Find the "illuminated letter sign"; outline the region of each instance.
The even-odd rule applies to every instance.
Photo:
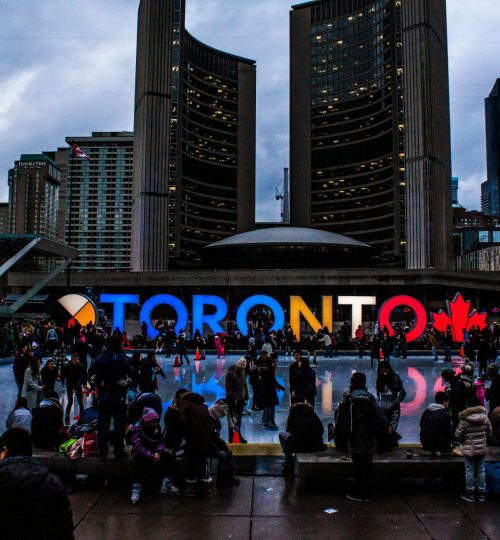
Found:
[[[379,313],[379,321],[380,329],[383,330],[385,326],[388,330],[390,335],[394,335],[394,331],[390,322],[390,315],[395,308],[401,306],[408,306],[415,312],[415,325],[406,336],[408,343],[415,341],[420,338],[426,329],[427,321],[427,314],[423,305],[417,300],[411,296],[401,295],[392,298],[386,301],[381,307]]]
[[[223,299],[217,296],[205,295],[195,295],[193,298],[193,326],[192,330],[193,334],[198,330],[202,335],[204,323],[208,325],[213,333],[224,332],[224,330],[219,323],[222,320],[227,316],[227,304]],[[204,313],[204,306],[209,305],[215,306],[216,310],[215,314],[208,315]]]
[[[113,304],[113,328],[118,328],[122,331],[124,330],[125,312],[125,304],[133,304],[137,305],[139,301],[139,296],[130,294],[100,294],[100,303],[109,303]]]
[[[307,322],[315,332],[327,326],[330,332],[333,331],[333,300],[332,296],[322,296],[322,322],[321,324],[304,301],[301,296],[290,296],[290,324],[297,339],[300,339],[300,316],[302,315]]]
[[[154,308],[160,305],[170,305],[177,313],[177,323],[175,327],[175,331],[178,332],[182,329],[186,328],[188,320],[188,312],[184,303],[177,298],[171,295],[161,294],[163,295],[157,295],[152,297],[145,302],[140,313],[140,320],[146,322],[148,329],[148,335],[154,338],[158,336],[159,332],[151,324],[151,314]]]
[[[248,332],[247,323],[247,314],[252,308],[258,305],[264,305],[268,307],[273,311],[275,321],[271,330],[275,330],[276,331],[284,327],[285,319],[284,311],[279,303],[271,297],[266,295],[255,295],[246,299],[240,306],[237,312],[237,317],[236,319],[237,325],[242,335],[247,336]]]
[[[355,332],[358,326],[362,325],[362,305],[376,305],[376,296],[359,297],[361,296],[339,296],[338,303],[340,305],[348,305],[352,306],[352,337],[355,337]]]

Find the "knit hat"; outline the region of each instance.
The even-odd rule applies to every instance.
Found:
[[[236,363],[236,366],[241,368],[246,370],[247,362],[246,358],[242,356]]]
[[[143,411],[142,418],[143,423],[148,423],[155,420],[159,420],[159,417],[157,413],[152,409],[148,407],[145,407]]]

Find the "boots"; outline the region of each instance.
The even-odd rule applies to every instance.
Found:
[[[186,484],[184,490],[181,492],[184,496],[192,498],[196,497],[197,493],[197,480],[192,480],[186,479]]]
[[[201,482],[201,493],[204,498],[211,498],[212,496],[213,483],[212,478],[207,478],[209,479],[202,479]]]

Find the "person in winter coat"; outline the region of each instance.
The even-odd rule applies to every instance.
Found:
[[[299,358],[299,366],[296,375],[296,387],[295,394],[299,396],[303,396],[305,399],[312,407],[314,409],[317,392],[316,381],[316,373],[310,366],[308,358]]]
[[[493,446],[500,446],[500,406],[497,406],[490,415],[490,421],[492,425],[492,429],[493,431],[492,435],[488,439],[488,445]]]
[[[217,471],[217,485],[232,486],[239,483],[234,477],[234,466],[232,454],[225,442],[221,439],[220,434],[222,427],[221,419],[227,416],[229,419],[229,407],[226,400],[221,399],[216,401],[213,405],[209,407],[209,412],[211,424],[213,430],[212,439],[212,449],[210,457],[218,460]]]
[[[54,359],[49,358],[44,366],[40,372],[42,385],[44,386],[44,396],[46,396],[48,392],[55,390],[55,385],[59,378],[59,373]]]
[[[24,429],[31,434],[32,417],[32,413],[27,407],[27,402],[25,398],[19,397],[16,402],[15,407],[9,414],[7,418],[6,425],[7,429],[19,428]]]
[[[297,396],[297,402],[291,406],[286,427],[286,432],[279,433],[279,440],[285,455],[285,467],[289,469],[293,469],[293,454],[299,452],[303,453],[310,452],[319,452],[325,450],[326,446],[323,442],[323,437],[324,429],[321,421],[315,412],[312,406],[300,396]]]
[[[483,372],[484,374],[487,370],[488,362],[491,356],[491,350],[489,340],[483,335],[480,339],[478,346],[478,350],[477,357],[479,364],[479,373]]]
[[[481,406],[479,400],[475,396],[468,398],[466,409],[460,412],[459,417],[460,421],[455,433],[456,439],[462,443],[462,448],[465,464],[465,478],[466,490],[461,498],[467,502],[475,502],[475,488],[477,492],[477,497],[480,502],[484,502],[486,497],[485,459],[487,444],[487,436],[491,435],[492,431],[492,427],[487,415],[485,408]]]
[[[180,403],[180,432],[186,443],[185,450],[188,461],[188,468],[185,489],[182,493],[188,497],[195,497],[197,493],[197,484],[200,483],[201,491],[205,498],[210,498],[212,494],[212,481],[207,466],[207,458],[211,455],[213,436],[213,430],[204,397],[196,393],[188,392],[182,396]]]
[[[252,387],[253,396],[252,407],[252,411],[259,411],[263,409],[263,394],[262,381],[260,375],[259,368],[262,368],[269,358],[267,351],[262,351],[256,359],[252,359],[250,366],[249,380]]]
[[[447,368],[442,371],[441,376],[444,381],[449,385],[447,390],[450,400],[450,406],[454,430],[458,426],[459,420],[459,413],[466,408],[467,399],[469,395],[465,384],[463,380],[461,380],[460,376],[456,375],[454,369]]]
[[[285,391],[285,388],[277,381],[275,376],[276,364],[276,359],[272,357],[268,357],[263,366],[258,369],[262,387],[262,404],[264,409],[262,421],[266,429],[275,430],[279,429],[275,422],[275,408],[279,403],[277,389]]]
[[[73,540],[73,520],[71,506],[61,481],[37,460],[32,458],[32,450],[31,437],[27,431],[15,428],[7,431],[0,437],[0,539],[5,540],[50,540],[54,539]]]
[[[424,450],[430,451],[434,457],[442,453],[449,453],[451,450],[451,446],[454,436],[453,424],[448,410],[449,404],[449,398],[446,392],[439,391],[435,395],[435,402],[429,405],[422,415],[420,422],[420,441]]]
[[[379,451],[389,451],[393,448],[398,446],[397,442],[399,438],[397,430],[401,413],[401,402],[406,398],[406,392],[400,377],[394,371],[390,363],[383,361],[378,364],[376,385],[377,393],[377,399],[380,409],[386,414],[389,424],[389,428],[387,437],[379,437]]]
[[[182,397],[189,392],[187,389],[182,388],[177,390],[170,406],[165,413],[164,418],[164,438],[166,446],[169,449],[174,453],[180,449],[183,438],[180,425],[180,405]]]
[[[88,372],[89,378],[96,388],[98,393],[98,457],[106,460],[108,452],[109,432],[112,417],[114,420],[114,453],[117,460],[125,458],[124,441],[126,422],[126,404],[127,390],[132,372],[128,359],[121,349],[121,342],[119,336],[110,336],[106,345],[106,351],[100,355],[90,367]]]
[[[26,398],[28,404],[28,408],[32,409],[38,406],[43,397],[44,386],[42,385],[40,373],[41,360],[31,357],[30,360],[30,367],[27,368],[24,377],[24,381],[22,393],[22,397]]]
[[[387,419],[378,406],[377,400],[366,388],[366,375],[360,371],[352,374],[349,392],[344,395],[344,399],[339,408],[335,430],[336,436],[348,438],[348,450],[352,457],[356,490],[346,495],[348,499],[357,502],[372,502],[372,459],[377,447],[376,442],[379,434],[386,434],[388,427]]]
[[[52,326],[50,326],[47,332],[45,340],[46,345],[47,349],[50,354],[53,354],[59,343],[59,337],[56,329]]]
[[[66,425],[70,425],[70,414],[73,406],[74,394],[76,397],[79,409],[79,415],[81,416],[84,410],[83,397],[83,387],[86,377],[86,372],[85,368],[81,362],[78,353],[73,353],[70,362],[63,366],[61,373],[62,382],[66,384],[67,402],[65,420]]]
[[[140,366],[138,383],[141,393],[152,392],[156,392],[158,389],[158,374],[166,380],[166,376],[157,361],[155,353],[151,350],[148,354],[146,359],[142,361]]]
[[[59,400],[59,396],[56,391],[51,391],[38,407],[32,410],[32,427],[31,431],[33,444],[36,448],[49,450],[57,448],[62,441],[60,435],[63,425],[63,409]]]
[[[132,504],[137,504],[140,500],[143,483],[147,477],[158,478],[162,478],[160,492],[163,494],[169,494],[178,495],[180,491],[172,482],[171,472],[173,466],[174,456],[169,452],[162,438],[160,423],[160,418],[156,411],[145,406],[139,425],[131,427],[132,436],[131,440],[132,444],[132,452],[135,467],[134,480],[132,487],[131,500]]]
[[[24,383],[24,379],[25,373],[30,364],[31,356],[28,352],[28,345],[23,345],[15,356],[14,361],[12,366],[15,380],[18,388],[18,396],[16,397],[21,397]]]
[[[222,341],[219,336],[215,335],[215,344],[217,359],[220,359],[225,357],[225,352],[224,347]]]
[[[381,340],[379,335],[375,334],[372,341],[370,355],[370,368],[371,366],[373,368],[376,363],[377,365],[380,360],[380,356],[381,346],[382,345]]]
[[[236,364],[228,369],[225,380],[226,398],[229,409],[228,419],[233,423],[229,430],[229,442],[232,442],[235,429],[240,433],[240,441],[244,443],[248,442],[241,436],[241,430],[243,411],[245,404],[248,400],[249,396],[246,380],[247,375],[246,370],[247,362],[245,357],[241,357]]]
[[[487,367],[487,376],[491,383],[490,387],[486,391],[486,399],[488,400],[489,410],[490,416],[496,407],[500,406],[500,380],[499,367],[497,364],[493,364]]]

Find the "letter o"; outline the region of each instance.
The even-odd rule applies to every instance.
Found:
[[[391,336],[394,335],[394,331],[390,323],[390,315],[395,308],[402,305],[410,307],[415,312],[415,325],[406,336],[407,342],[409,343],[415,341],[421,337],[425,330],[427,325],[427,313],[423,305],[416,299],[410,296],[401,295],[393,297],[385,302],[381,307],[379,313],[379,323],[381,331],[385,327],[387,327]]]
[[[177,313],[177,323],[174,330],[178,333],[180,329],[185,329],[188,322],[188,312],[186,307],[183,302],[176,297],[171,295],[161,294],[162,295],[157,295],[150,298],[143,304],[140,315],[140,320],[145,321],[148,327],[148,335],[154,338],[158,336],[159,332],[151,324],[151,313],[156,306],[163,305],[170,305]]]
[[[252,308],[258,305],[264,305],[268,307],[273,311],[275,320],[271,330],[276,331],[280,329],[283,329],[285,321],[285,317],[283,309],[279,303],[272,297],[265,295],[254,295],[243,301],[237,312],[236,320],[238,328],[242,335],[247,336],[248,332],[247,323],[247,314]]]

